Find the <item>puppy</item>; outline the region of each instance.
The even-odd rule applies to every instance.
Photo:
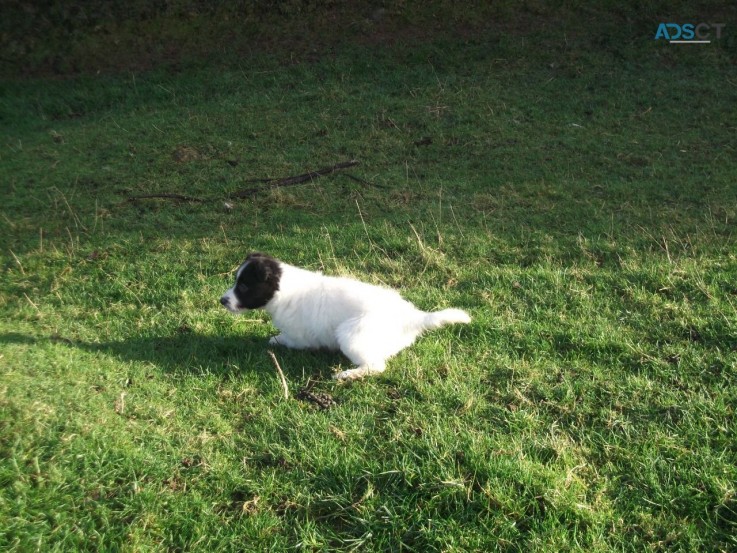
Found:
[[[422,332],[452,323],[469,323],[471,319],[467,313],[459,309],[447,309],[431,313],[421,311],[400,296],[396,291],[342,277],[331,277],[292,266],[260,253],[251,253],[237,270],[234,286],[225,292],[219,302],[234,314],[264,307],[281,333],[270,339],[269,343],[296,349],[323,348],[340,351],[355,364],[355,368],[338,373],[334,377],[340,380],[349,380],[383,372],[387,359],[412,344]]]

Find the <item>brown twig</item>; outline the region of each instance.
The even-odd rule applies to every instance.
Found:
[[[145,195],[133,196],[128,197],[128,201],[134,201],[144,199],[172,199],[189,202],[204,202],[205,200],[201,198],[183,195],[179,194],[165,193],[159,194],[149,194]]]
[[[346,168],[353,167],[360,163],[356,160],[352,160],[346,162],[338,163],[332,166],[309,172],[299,175],[264,181],[270,183],[268,187],[260,187],[243,189],[232,193],[229,197],[234,199],[251,197],[265,190],[281,187],[292,186],[304,183]]]
[[[283,388],[285,400],[289,400],[289,392],[287,383],[285,377],[281,368],[278,362],[274,353],[270,350],[266,351],[270,356],[274,364],[281,381]]]
[[[343,175],[357,182],[366,186],[370,186],[378,188],[386,189],[388,187],[374,183],[373,183],[351,174],[345,173],[343,173]]]
[[[232,199],[239,199],[248,198],[265,191],[276,188],[296,185],[312,181],[320,177],[328,175],[338,171],[358,165],[360,161],[354,160],[338,163],[332,166],[323,168],[298,175],[279,178],[269,178],[249,179],[245,181],[251,183],[258,182],[267,184],[267,186],[248,188],[231,193],[227,198]],[[167,199],[188,202],[196,202],[200,203],[212,200],[213,201],[218,198],[203,198],[174,193],[158,193],[133,196],[126,198],[130,202],[147,199]],[[381,188],[385,187],[364,180],[352,175],[345,174],[350,178],[363,184]]]

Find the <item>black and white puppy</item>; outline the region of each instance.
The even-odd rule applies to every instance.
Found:
[[[281,333],[270,339],[269,343],[297,349],[326,348],[340,351],[357,366],[334,375],[338,379],[355,379],[384,371],[386,360],[412,344],[423,331],[454,323],[469,323],[471,319],[467,313],[459,309],[448,309],[430,313],[419,310],[395,291],[344,277],[333,277],[295,267],[260,253],[251,253],[237,270],[235,285],[222,296],[220,303],[234,314],[263,307],[271,316],[274,324]]]

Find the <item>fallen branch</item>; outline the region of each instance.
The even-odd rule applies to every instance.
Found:
[[[179,194],[165,193],[159,194],[150,194],[146,195],[132,196],[128,197],[128,201],[132,201],[131,202],[143,199],[172,199],[189,202],[204,202],[205,200],[201,198],[183,195]]]
[[[251,183],[258,182],[267,184],[267,186],[248,188],[231,193],[227,199],[240,199],[252,197],[262,192],[276,188],[302,184],[347,168],[354,167],[360,163],[356,160],[351,160],[299,175],[277,178],[267,178],[249,179],[245,181]],[[218,198],[203,198],[174,193],[157,193],[127,197],[128,202],[149,199],[165,199],[186,202],[195,202],[199,203],[218,200]],[[362,184],[382,188],[386,187],[377,184],[371,183],[353,175],[346,174],[347,177]]]
[[[285,377],[279,364],[274,353],[270,350],[266,351],[270,356],[274,364],[281,381],[283,388],[285,400],[289,400],[289,395],[288,386]]]
[[[331,166],[299,175],[286,177],[278,179],[265,180],[261,181],[270,183],[269,187],[260,187],[243,189],[230,194],[230,198],[235,199],[251,197],[265,190],[282,187],[298,185],[308,181],[312,181],[322,176],[328,175],[340,170],[355,166],[360,163],[356,159]]]
[[[385,189],[389,187],[381,185],[367,181],[361,178],[351,174],[343,173],[343,175],[363,185],[368,186]]]

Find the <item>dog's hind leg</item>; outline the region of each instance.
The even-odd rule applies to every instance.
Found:
[[[356,368],[346,370],[334,375],[334,378],[340,380],[353,380],[380,373],[386,369],[385,360],[382,356],[363,347],[359,336],[354,336],[352,341],[340,344],[340,348],[343,354],[355,364]]]
[[[336,330],[338,344],[342,353],[355,364],[355,368],[340,372],[333,377],[339,380],[352,380],[383,372],[386,367],[386,360],[402,348],[399,344],[394,344],[387,336],[385,320],[371,317],[362,317],[344,322]]]
[[[339,380],[355,380],[367,376],[382,373],[385,369],[385,365],[383,362],[380,364],[364,364],[352,369],[342,371],[334,375],[333,378]]]

